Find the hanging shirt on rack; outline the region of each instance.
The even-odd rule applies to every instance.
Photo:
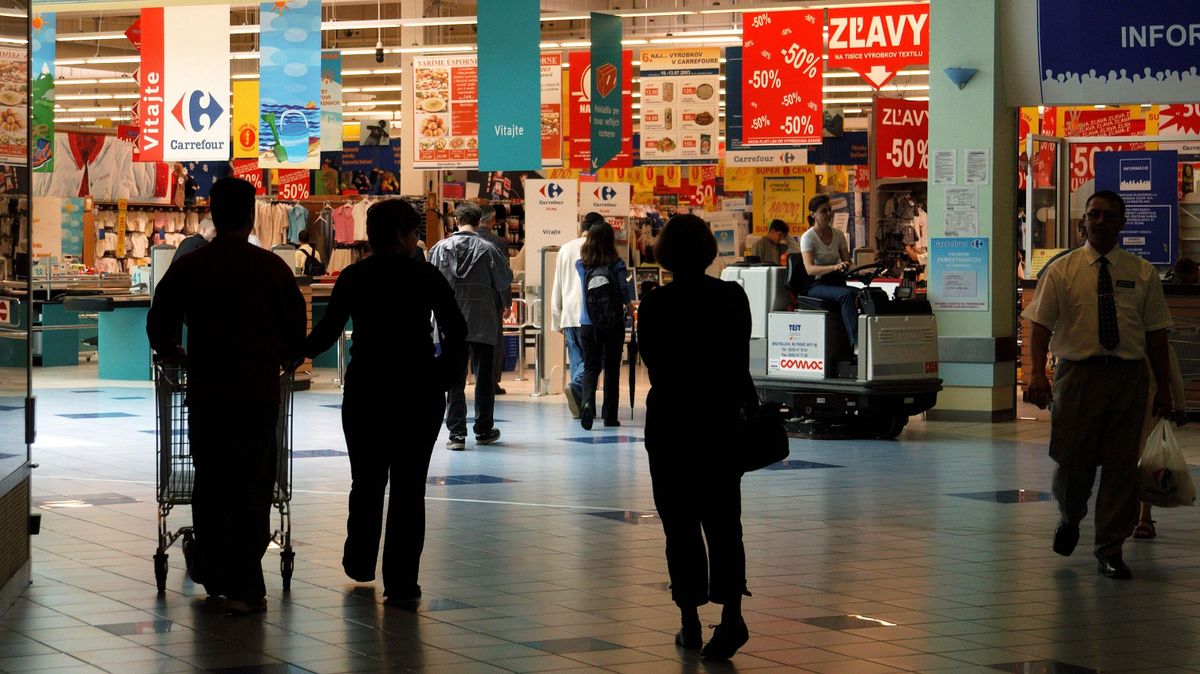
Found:
[[[349,204],[345,204],[332,211],[331,217],[333,224],[335,241],[339,243],[352,243],[354,240],[354,228],[353,207]]]
[[[287,241],[293,242],[298,240],[298,234],[307,228],[309,212],[303,205],[296,204],[288,212],[288,226]]]
[[[354,241],[367,241],[366,229],[367,212],[374,201],[363,200],[353,205]]]

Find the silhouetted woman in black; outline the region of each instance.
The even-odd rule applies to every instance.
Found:
[[[666,536],[666,551],[673,599],[680,609],[682,626],[675,643],[687,649],[701,648],[702,634],[697,607],[710,601],[723,605],[722,620],[701,655],[710,659],[729,659],[749,638],[741,612],[741,598],[746,592],[745,560],[740,519],[740,473],[725,457],[735,443],[735,428],[742,410],[758,403],[749,374],[750,311],[747,296],[738,284],[720,281],[704,273],[717,254],[716,241],[704,220],[692,215],[678,215],[670,219],[659,236],[655,252],[660,263],[674,274],[674,281],[645,295],[638,310],[638,332],[642,356],[650,376],[645,434],[655,502]]]
[[[382,523],[384,490],[391,483],[383,558],[384,596],[388,604],[414,601],[420,597],[418,574],[425,533],[424,494],[432,448],[440,428],[449,373],[464,367],[466,324],[449,285],[435,267],[411,257],[417,247],[419,214],[402,200],[386,200],[373,205],[367,213],[367,234],[373,255],[342,270],[332,292],[327,313],[306,340],[306,353],[310,358],[332,347],[351,318],[354,331],[345,381],[342,421],[353,475],[342,566],[349,577],[360,582],[374,581]],[[430,314],[440,330],[441,355],[435,358]]]

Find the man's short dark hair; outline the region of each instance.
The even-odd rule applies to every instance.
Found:
[[[780,219],[774,219],[769,225],[769,231],[778,231],[786,235],[790,234],[790,229],[786,222]]]
[[[477,205],[471,202],[464,201],[457,206],[455,210],[455,215],[460,225],[475,226],[479,224],[482,216],[482,209]]]
[[[374,204],[367,210],[367,237],[372,251],[377,254],[394,251],[400,238],[404,237],[419,227],[420,217],[413,207],[402,199],[388,199]]]
[[[235,231],[253,226],[255,207],[255,188],[248,181],[232,177],[226,177],[215,182],[210,192],[210,211],[214,226],[218,232]]]
[[[1085,203],[1085,210],[1093,200],[1102,199],[1118,207],[1118,210],[1121,217],[1125,217],[1125,203],[1122,197],[1116,192],[1109,190],[1104,190],[1093,193]]]
[[[702,273],[710,266],[717,255],[717,243],[707,223],[698,216],[691,214],[681,214],[670,218],[659,235],[655,247],[656,258],[662,266],[675,274]]]
[[[309,243],[311,238],[310,233],[305,229],[303,229],[298,232],[297,237],[297,241],[302,244]]]

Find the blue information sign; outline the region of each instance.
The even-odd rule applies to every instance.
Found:
[[[1174,265],[1177,246],[1177,214],[1178,202],[1177,153],[1173,151],[1098,152],[1095,157],[1095,185],[1097,190],[1112,190],[1124,198],[1126,222],[1120,236],[1120,246],[1156,265]]]
[[[478,65],[479,167],[481,171],[538,170],[542,165],[541,113],[540,14],[539,0],[480,0],[477,5],[478,35]]]
[[[927,292],[934,310],[988,311],[990,286],[989,277],[989,239],[974,237],[938,237],[930,239],[930,281]]]

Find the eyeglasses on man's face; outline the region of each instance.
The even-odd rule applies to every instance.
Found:
[[[1120,219],[1121,215],[1118,211],[1114,210],[1090,209],[1084,215],[1085,219],[1091,222],[1097,222],[1103,219],[1111,221],[1116,221]]]

